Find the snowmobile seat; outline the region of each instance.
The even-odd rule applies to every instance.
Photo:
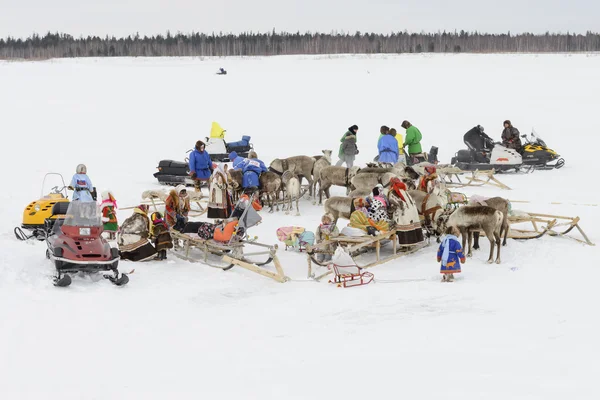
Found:
[[[70,202],[63,201],[65,202],[58,202],[53,205],[52,209],[51,216],[65,215],[67,212]]]
[[[250,143],[251,137],[249,136],[244,135],[243,137],[242,135],[242,140],[235,142],[226,143],[226,148],[228,153],[235,151],[236,152],[245,152],[250,151],[252,147]]]
[[[464,142],[470,150],[479,152],[484,151],[490,151],[490,153],[494,146],[493,139],[483,132],[483,128],[478,125],[467,132],[464,136]]]

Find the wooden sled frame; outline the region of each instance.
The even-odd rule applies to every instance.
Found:
[[[509,237],[515,239],[534,239],[539,238],[545,235],[566,237],[581,243],[592,246],[596,246],[590,240],[579,224],[581,217],[569,217],[545,214],[525,212],[525,215],[519,215],[509,216],[509,225],[531,222],[533,230],[511,228],[509,232]],[[567,235],[574,229],[577,229],[582,236],[584,240]],[[537,224],[546,224],[543,228]]]
[[[353,254],[366,252],[370,248],[375,248],[376,260],[366,265],[357,267],[361,269],[367,269],[415,252],[428,245],[427,241],[411,245],[402,245],[398,244],[396,231],[391,231],[384,234],[376,236],[351,237],[347,236],[342,236],[334,237],[313,246],[308,245],[306,250],[308,265],[308,279],[312,278],[317,281],[334,272],[331,270],[318,276],[314,276],[312,269],[312,263],[322,266],[327,266],[327,264],[323,264],[316,261],[313,257],[316,254],[333,254],[336,246],[342,246],[352,256]],[[393,248],[392,254],[384,258],[381,257],[381,241],[391,240]],[[405,251],[398,251],[398,247],[409,249]],[[331,244],[334,248],[331,250],[327,249]]]
[[[170,252],[179,258],[192,262],[200,262],[206,265],[224,270],[228,270],[235,266],[239,266],[248,270],[282,283],[290,280],[285,275],[276,253],[278,248],[278,245],[267,245],[252,241],[244,240],[237,242],[232,242],[227,244],[193,237],[187,234],[172,230],[171,235],[173,239],[182,242],[182,246],[173,248]],[[211,255],[220,256],[223,262],[228,263],[225,267],[211,264],[208,258]],[[258,246],[267,250],[244,254],[243,250],[246,245]],[[267,261],[258,263],[250,261],[245,257],[258,256],[261,255],[268,256]],[[277,274],[259,267],[272,262],[276,268]],[[204,256],[200,259],[193,256],[190,253],[193,248],[200,250]]]
[[[195,204],[198,206],[198,210],[191,209],[188,215],[192,217],[198,217],[204,215],[208,210],[207,204],[208,200],[203,199],[200,201],[191,202],[191,204]],[[155,197],[148,200],[144,200],[139,203],[142,204],[146,204],[154,207],[154,211],[159,211],[157,206],[164,206],[165,202]],[[119,209],[124,210],[133,209],[138,206],[133,207],[129,207],[121,208]],[[201,203],[205,203],[204,207]]]
[[[495,186],[505,190],[511,190],[511,188],[498,180],[495,176],[495,169],[483,171],[476,170],[474,171],[465,171],[458,168],[450,167],[439,167],[437,170],[438,175],[446,186],[459,188],[464,187],[475,187],[487,185]],[[462,177],[467,181],[463,182],[460,177],[462,175],[467,175]],[[453,178],[457,178],[455,182]]]

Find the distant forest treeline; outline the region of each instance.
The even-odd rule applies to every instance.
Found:
[[[589,32],[585,34],[547,34],[536,35],[527,33],[515,35],[460,32],[425,34],[406,33],[378,34],[357,32],[353,34],[341,33],[273,33],[213,34],[208,35],[200,33],[147,36],[130,36],[123,38],[90,36],[77,38],[67,34],[49,33],[44,36],[35,34],[26,39],[0,39],[0,59],[37,59],[83,57],[124,57],[139,56],[144,57],[167,56],[260,56],[306,54],[349,54],[402,53],[483,53],[524,52],[587,52],[600,51],[600,34]]]

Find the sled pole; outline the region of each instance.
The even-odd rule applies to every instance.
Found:
[[[255,265],[227,256],[223,256],[222,260],[228,263],[233,264],[239,266],[248,270],[259,274],[266,277],[273,279],[278,282],[282,283],[287,282],[288,278],[279,273],[277,274],[267,270],[260,268]],[[274,257],[274,262],[277,267],[278,263],[278,259],[276,262]],[[278,269],[279,269],[283,272],[280,264]]]

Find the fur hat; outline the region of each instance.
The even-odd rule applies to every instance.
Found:
[[[203,141],[199,140],[198,140],[195,145],[195,149],[199,151],[202,146],[205,146],[205,143]]]
[[[326,213],[322,216],[321,221],[322,223],[326,223],[323,221],[326,219],[328,219],[330,224],[331,223],[334,221],[334,218],[332,214],[330,213]]]
[[[79,174],[86,174],[87,172],[87,168],[85,164],[78,164],[76,168],[76,173]]]
[[[257,158],[257,153],[254,151],[250,151],[248,154],[248,158],[251,159],[257,159],[258,157]]]
[[[229,158],[232,162],[236,157],[237,159],[238,155],[236,151],[232,151],[229,155]]]
[[[187,193],[187,189],[185,185],[181,185],[181,184],[176,187],[176,191],[178,195],[182,195],[181,194],[182,191],[186,191]]]
[[[352,126],[348,128],[348,130],[354,133],[355,134],[356,134],[358,129],[359,129],[357,125],[352,125]]]
[[[512,126],[511,122],[510,120],[506,120],[503,122],[503,126],[504,125],[508,124],[510,128],[511,125]]]

